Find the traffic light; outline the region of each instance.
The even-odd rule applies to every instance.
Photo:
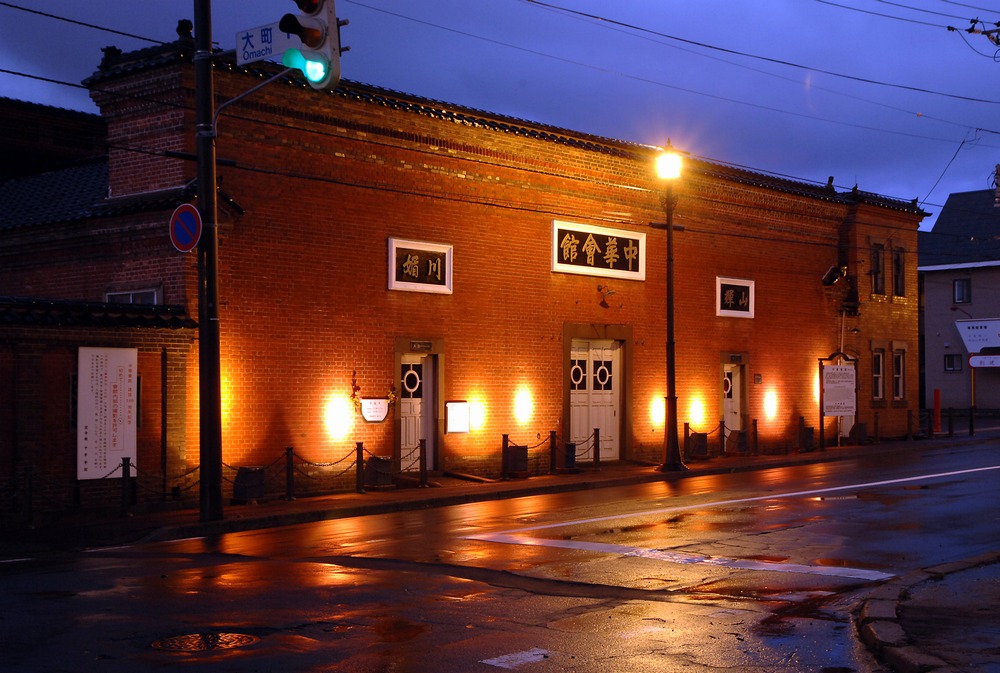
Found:
[[[279,29],[286,33],[297,35],[302,44],[302,49],[286,49],[281,62],[287,67],[299,69],[313,88],[319,90],[334,90],[340,79],[340,49],[339,29],[342,24],[337,21],[333,0],[293,0],[303,14],[284,14],[279,23]]]

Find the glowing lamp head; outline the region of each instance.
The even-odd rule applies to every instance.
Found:
[[[665,180],[676,180],[681,176],[682,166],[682,160],[681,155],[671,149],[669,142],[667,148],[656,157],[656,170],[658,178]]]

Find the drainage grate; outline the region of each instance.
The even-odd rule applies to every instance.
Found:
[[[152,648],[170,651],[183,651],[190,652],[237,648],[247,646],[256,643],[260,638],[247,634],[210,632],[206,633],[190,634],[172,637],[153,643]]]

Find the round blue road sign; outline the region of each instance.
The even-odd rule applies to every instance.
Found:
[[[170,218],[169,232],[172,244],[180,252],[189,252],[197,246],[202,233],[202,220],[199,212],[195,206],[185,203],[177,207]]]

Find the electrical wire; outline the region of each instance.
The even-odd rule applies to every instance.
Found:
[[[830,123],[881,133],[892,133],[917,138],[917,139],[951,143],[954,140],[943,138],[937,138],[916,134],[903,133],[896,130],[882,129],[874,127],[857,125],[832,119],[826,119],[810,115],[790,112],[767,106],[761,106],[737,100],[714,96],[693,90],[680,89],[698,95],[704,95],[739,104],[748,105],[769,111],[783,114],[787,114]],[[41,12],[37,12],[20,7],[7,2],[0,2],[0,5],[40,14],[52,18],[63,20],[93,28],[140,39],[145,39],[152,42],[157,42],[157,41],[130,34],[76,21]],[[44,81],[72,86],[85,89],[87,88],[76,84],[58,82],[57,80],[18,73],[8,70],[0,70],[9,74],[16,74],[22,76],[30,77]],[[353,2],[355,4],[379,11],[385,11],[370,6],[360,2]],[[775,174],[764,169],[748,168],[749,170],[753,170],[765,174]],[[496,41],[492,41],[503,46],[511,48],[520,49],[519,47]],[[945,120],[934,120],[954,124],[965,128],[969,128],[968,126]],[[549,57],[549,55],[531,50],[525,50],[531,53],[543,56]],[[806,179],[789,176],[793,179],[799,180],[803,182],[815,182]],[[479,39],[479,37],[468,33],[462,33],[462,31],[454,31]],[[440,26],[417,20],[415,21],[440,28]],[[710,159],[706,159],[716,163],[727,164],[724,162]],[[416,20],[397,14],[394,15],[410,20]],[[530,4],[548,4],[535,1]],[[572,61],[568,61],[578,65],[587,65]],[[997,133],[997,132],[985,129],[984,132]],[[664,86],[671,86],[660,83],[651,82]]]
[[[520,0],[525,3],[605,22],[643,33],[655,35],[667,39],[712,50],[817,73],[858,82],[938,96],[960,100],[997,105],[1000,101],[937,91],[925,88],[880,81],[799,64],[789,61],[726,48],[667,34],[594,14],[571,9],[540,0]],[[816,0],[824,3],[849,8],[826,0]],[[946,30],[947,26],[935,26]]]
[[[969,20],[968,16],[961,16],[953,15],[922,8],[915,7],[896,2],[889,0],[876,0],[876,2],[904,9],[911,11],[960,20]],[[905,20],[901,17],[890,17],[893,18],[899,18]]]
[[[167,42],[146,37],[93,24],[50,13],[32,9],[4,1],[0,1],[0,6],[28,13],[63,22],[130,38],[161,45],[167,44]]]
[[[839,8],[878,17],[892,19],[914,24],[928,26],[936,28],[947,28],[947,26],[905,18],[896,15],[886,14],[869,10],[862,9],[827,0],[816,0],[817,2]]]
[[[985,8],[972,5],[955,1],[956,0],[938,0],[941,2],[954,5],[972,9],[994,13],[998,13],[998,10],[994,8]]]

